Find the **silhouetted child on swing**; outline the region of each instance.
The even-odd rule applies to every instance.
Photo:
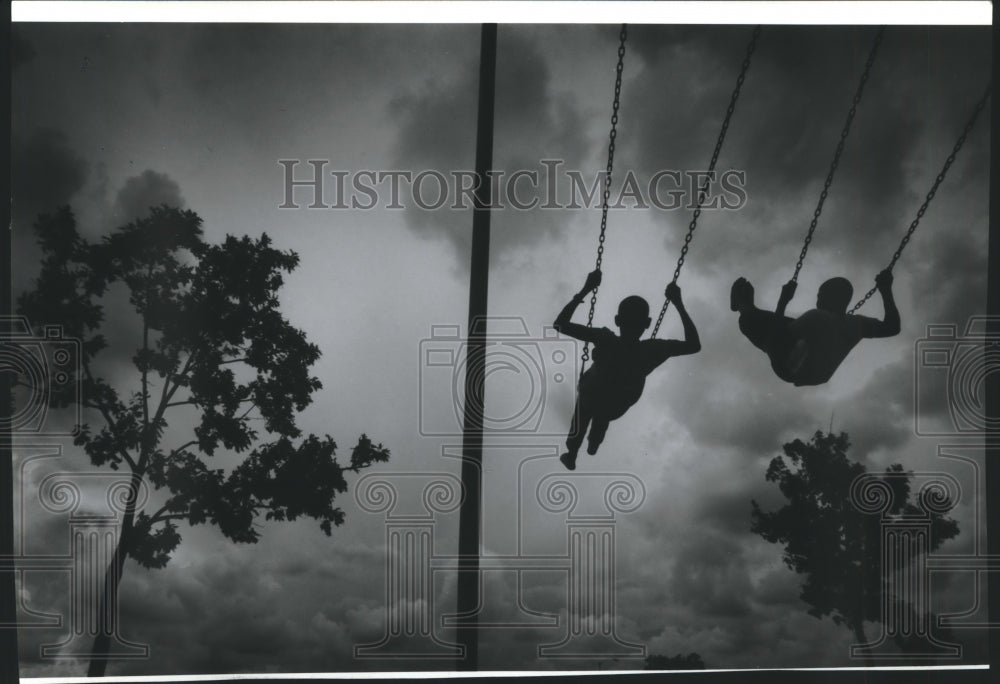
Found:
[[[566,442],[568,451],[559,458],[567,469],[574,470],[579,449],[589,424],[588,453],[594,455],[604,438],[610,421],[621,417],[641,397],[646,376],[669,357],[697,353],[701,348],[698,333],[683,304],[679,287],[672,282],[665,293],[677,310],[683,324],[685,340],[639,339],[650,324],[649,305],[641,296],[628,296],[620,302],[615,322],[619,328],[620,336],[607,328],[593,328],[570,322],[573,312],[587,294],[600,285],[601,271],[595,270],[589,274],[583,288],[564,308],[554,322],[556,330],[593,345],[593,362],[580,379],[576,404],[569,435]]]
[[[756,346],[769,356],[772,368],[779,378],[796,386],[817,385],[827,382],[852,349],[862,339],[894,336],[900,332],[900,319],[891,288],[893,280],[891,272],[887,270],[878,274],[875,281],[883,300],[884,320],[845,313],[853,295],[853,287],[847,279],[840,277],[832,278],[823,283],[818,290],[816,307],[794,319],[784,315],[785,308],[794,295],[797,283],[790,281],[783,286],[776,311],[772,312],[757,308],[754,303],[754,287],[744,278],[738,278],[731,288],[731,310],[740,312],[739,325],[741,332]]]

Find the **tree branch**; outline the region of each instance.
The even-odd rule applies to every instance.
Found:
[[[172,520],[186,520],[188,516],[186,513],[176,513],[165,515],[158,514],[150,518],[150,527],[157,523]]]
[[[253,409],[257,408],[256,401],[252,401],[251,406],[237,419],[241,421],[245,419]]]
[[[151,523],[157,520],[161,514],[167,512],[168,508],[168,504],[166,504],[159,509],[150,517]]]
[[[95,408],[100,412],[109,428],[113,431],[117,431],[117,424],[111,416],[106,406],[100,404],[83,402],[85,406]],[[126,450],[119,447],[119,455],[126,461],[133,473],[137,472],[138,466]],[[89,364],[85,359],[81,365],[88,380],[93,383],[93,376],[90,370]]]
[[[192,440],[179,446],[174,449],[168,454],[168,458],[171,458],[187,448],[198,444],[198,440]]]
[[[166,374],[163,379],[163,386],[161,392],[160,399],[158,403],[158,407],[164,404],[165,401],[167,401],[168,389],[170,385],[170,381],[175,377],[172,371]]]
[[[365,465],[359,466],[349,466],[347,467],[341,466],[341,470],[345,472],[352,472],[355,474],[359,474],[361,470],[363,470],[372,467],[375,463],[370,463]]]
[[[174,386],[168,390],[169,383],[169,379],[173,377],[183,377],[189,370],[195,355],[192,351],[188,356],[183,369],[177,375],[171,374],[165,378],[164,386],[160,401],[152,421],[153,425],[158,425],[175,392],[180,386],[180,382],[175,382]],[[140,458],[140,463],[144,466],[145,464],[144,460]]]

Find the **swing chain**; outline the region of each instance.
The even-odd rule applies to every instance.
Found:
[[[984,108],[990,95],[991,83],[975,106],[974,110],[938,175],[893,255],[889,264],[885,270],[891,271],[900,257],[903,250],[909,241],[929,206],[952,164],[974,126],[979,115]],[[878,288],[874,286],[861,298],[848,313],[853,314],[874,295]]]
[[[618,58],[616,68],[616,73],[607,158],[601,209],[602,213],[595,268],[599,271],[602,265],[607,224],[607,218],[611,188],[614,155],[616,146],[617,128],[625,51],[625,44],[627,36],[627,24],[622,24],[619,36]],[[587,327],[591,328],[593,323],[599,286],[593,289],[590,299]],[[589,343],[585,343],[581,357],[581,375],[590,356]]]
[[[881,26],[876,35],[856,92],[850,108],[836,148],[835,153],[809,227],[804,243],[797,261],[791,281],[796,283],[815,231],[826,199],[833,181],[857,108],[860,103],[865,85],[869,77],[870,70],[874,63],[883,35],[885,27]]]
[[[759,25],[754,28],[751,40],[746,50],[740,73],[737,78],[713,152],[704,183],[698,190],[698,200],[689,225],[672,278],[671,284],[676,284],[683,266],[700,216],[702,212],[702,207],[707,198],[709,187],[742,87],[751,62],[762,27]],[[664,301],[650,337],[655,339],[669,306],[669,298],[664,290]]]

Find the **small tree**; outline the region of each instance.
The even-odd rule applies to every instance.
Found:
[[[868,643],[864,630],[864,621],[882,621],[882,593],[885,588],[880,550],[882,517],[861,512],[851,501],[851,485],[857,477],[866,473],[864,466],[847,458],[849,443],[847,434],[825,434],[818,430],[807,444],[797,439],[783,446],[784,456],[777,456],[770,463],[765,476],[768,481],[777,482],[788,503],[777,511],[764,512],[756,501],[752,502],[752,530],[769,542],[784,544],[784,561],[788,567],[805,576],[800,596],[809,606],[808,613],[818,618],[830,615],[836,624],[844,624],[851,629],[859,643]],[[879,477],[893,491],[892,504],[885,516],[919,515],[923,511],[910,501],[910,477],[899,464],[893,464]],[[939,513],[932,513],[930,551],[959,533],[957,522]]]
[[[319,349],[280,314],[278,296],[283,274],[297,267],[297,254],[274,249],[268,237],[228,237],[219,245],[203,242],[200,218],[193,212],[162,206],[91,245],[79,235],[69,207],[39,219],[34,227],[44,256],[35,288],[19,297],[19,311],[32,321],[62,324],[65,333],[81,340],[83,426],[75,441],[96,465],[129,471],[131,491],[120,526],[116,560],[105,573],[104,596],[116,596],[123,566],[129,556],[146,568],[163,568],[181,539],[178,523],[213,523],[232,541],[252,543],[260,538],[254,520],[293,520],[301,516],[314,517],[327,535],[345,520],[342,510],[334,505],[335,496],[348,490],[344,471],[355,472],[389,458],[389,451],[362,434],[344,467],[335,458],[337,445],[330,436],[302,435],[295,420],[322,385],[309,371],[320,355]],[[131,357],[136,373],[136,387],[125,393],[95,374],[94,360],[109,344],[100,331],[105,321],[104,299],[112,287],[125,286],[142,342]],[[91,677],[103,675],[110,641],[108,601],[102,599],[99,626],[89,670]],[[167,416],[179,410],[194,418],[193,432],[167,445]],[[142,481],[167,492],[164,504],[152,513],[135,509]],[[221,450],[247,455],[229,472],[208,466],[208,459]],[[50,401],[58,407],[75,401],[74,391],[52,392]]]

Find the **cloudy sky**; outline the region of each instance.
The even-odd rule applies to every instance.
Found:
[[[310,191],[297,188],[288,209],[282,160],[298,160],[296,179],[312,174],[305,160],[326,160],[325,171],[435,171],[446,176],[474,169],[479,27],[471,25],[20,25],[15,26],[13,95],[15,286],[29,288],[38,256],[30,231],[36,214],[70,203],[84,235],[94,240],[163,202],[197,211],[209,240],[264,233],[302,259],[281,292],[282,310],[324,353],[313,370],[325,387],[299,421],[305,432],[329,433],[345,448],[363,431],[392,449],[392,460],[377,470],[405,489],[413,473],[458,473],[453,367],[427,365],[428,352],[458,348],[437,326],[466,326],[471,210],[419,208],[404,185],[400,209],[391,209],[386,182],[373,209],[310,208]],[[745,173],[741,207],[704,212],[679,283],[704,345],[699,355],[670,360],[648,380],[642,401],[612,425],[597,457],[581,456],[579,473],[609,473],[643,482],[642,505],[616,517],[616,633],[623,640],[662,654],[697,652],[711,668],[849,666],[850,630],[807,615],[796,575],[781,561],[781,549],[750,533],[750,501],[777,508],[781,496],[763,473],[784,442],[830,427],[850,433],[853,458],[878,471],[896,461],[915,471],[947,471],[963,483],[964,496],[953,514],[963,530],[944,550],[971,554],[980,499],[968,464],[938,457],[940,439],[916,435],[915,404],[925,427],[951,424],[941,383],[916,395],[914,349],[930,324],[957,324],[985,311],[989,126],[974,130],[895,271],[902,334],[862,343],[824,387],[794,388],[773,378],[766,358],[741,336],[727,300],[731,282],[741,274],[755,283],[759,303],[772,307],[782,283],[790,277],[875,28],[765,27],[718,165]],[[363,511],[349,494],[342,498],[348,521],[328,539],[311,521],[264,525],[261,543],[238,547],[212,528],[182,528],[183,542],[164,571],[126,566],[121,594],[123,636],[150,645],[149,659],[112,663],[109,674],[450,669],[449,661],[355,660],[352,646],[379,641],[385,629],[385,516]],[[506,208],[493,212],[488,312],[523,333],[506,339],[511,359],[536,358],[540,371],[498,364],[487,388],[487,416],[501,422],[529,406],[524,430],[491,436],[484,458],[484,554],[566,556],[566,514],[542,510],[534,499],[542,478],[563,472],[556,458],[572,411],[574,343],[544,338],[544,331],[593,266],[600,212],[593,208]],[[989,28],[889,27],[789,311],[806,311],[825,278],[846,275],[861,295],[892,254],[991,75]],[[589,185],[605,161],[618,26],[502,25],[499,30],[494,169],[545,173],[544,159],[562,162],[555,179],[562,204],[572,188],[564,171],[579,172]],[[657,171],[704,171],[750,34],[750,27],[634,26],[627,39],[615,177],[631,172],[644,190]],[[632,198],[610,212],[602,287],[594,321],[610,327],[618,300],[633,292],[660,306],[691,211],[640,207]],[[559,569],[527,572],[500,571],[486,573],[485,621],[527,622],[525,610],[562,616],[561,628],[510,627],[482,633],[482,669],[594,669],[595,661],[538,658],[537,645],[558,642],[565,631],[566,575]],[[67,518],[29,507],[21,521],[31,553],[63,553]],[[22,632],[22,674],[80,674],[81,663],[39,659],[38,645],[64,639],[58,628]],[[58,612],[65,606],[66,578],[58,573],[34,573],[22,584],[27,608]],[[967,575],[934,575],[934,601],[941,612],[966,611],[978,598]],[[119,325],[103,369],[124,389],[132,381],[123,362],[135,347],[127,325],[109,310],[109,325]],[[21,482],[29,494],[44,472],[90,467],[68,440],[61,460],[44,460]],[[455,554],[456,514],[437,516],[434,553]],[[454,574],[436,572],[435,620],[454,608]],[[968,663],[984,658],[982,634],[962,631]],[[670,310],[659,336],[682,336],[676,313]],[[602,495],[579,480],[588,507]],[[335,204],[334,176],[327,175],[325,204]],[[438,186],[429,179],[423,200],[434,201]],[[877,294],[863,312],[881,317]],[[966,454],[981,461],[975,438]]]

